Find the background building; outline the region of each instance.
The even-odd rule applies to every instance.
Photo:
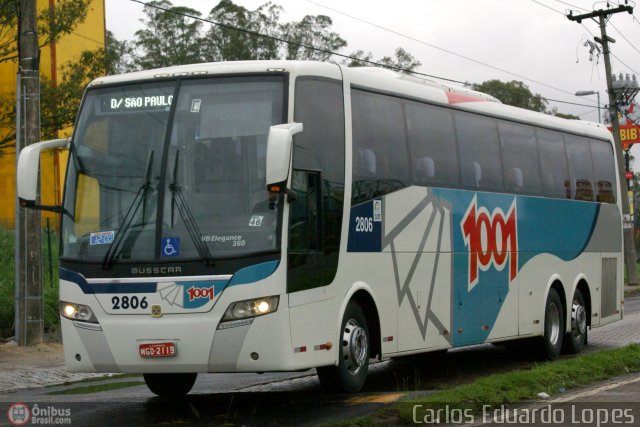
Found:
[[[60,80],[63,66],[67,63],[78,60],[83,51],[105,48],[106,33],[104,0],[92,0],[84,22],[78,24],[71,33],[41,48],[40,57],[40,74],[48,79],[53,84],[57,84]],[[13,229],[15,222],[15,205],[16,169],[15,142],[7,148],[0,150],[0,226]],[[47,205],[60,204],[62,200],[62,184],[66,167],[67,155],[63,152],[49,152],[41,157],[41,187],[42,203]],[[17,60],[0,63],[0,94],[15,100],[18,65]],[[37,0],[38,11],[56,7],[58,0]],[[65,137],[70,136],[72,129],[59,129],[57,137]],[[43,222],[48,218],[55,218],[55,214],[42,212]],[[17,27],[12,34],[6,35],[17,40]],[[57,226],[57,221],[51,222]]]

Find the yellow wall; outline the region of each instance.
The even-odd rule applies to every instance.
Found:
[[[92,0],[85,21],[77,26],[72,32],[56,42],[53,51],[49,45],[41,49],[40,70],[41,74],[52,80],[54,73],[57,81],[61,80],[62,67],[65,63],[76,60],[82,51],[103,48],[105,41],[105,9],[104,0]],[[66,152],[44,154],[41,158],[41,192],[42,204],[52,205],[61,203],[62,189],[67,158]],[[0,226],[11,228],[15,225],[15,149],[4,149],[0,157]],[[17,66],[17,62],[0,63],[0,94],[11,94],[15,100]],[[38,11],[42,10],[58,3],[56,0],[38,0]],[[71,135],[72,128],[59,131],[58,137],[66,137]],[[56,218],[50,213],[43,213],[43,224],[47,218]],[[54,219],[51,226],[55,225]]]

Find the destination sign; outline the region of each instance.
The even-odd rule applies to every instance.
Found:
[[[154,111],[167,109],[171,106],[173,95],[149,95],[147,96],[139,96],[109,97],[103,100],[102,105],[102,110],[108,112],[125,111],[154,110]]]

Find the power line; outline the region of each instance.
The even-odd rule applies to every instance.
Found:
[[[335,56],[389,69],[402,72],[441,80],[465,85],[464,82],[443,77],[405,69],[384,64],[377,62],[342,54],[326,49],[319,48],[308,44],[296,42],[292,42],[283,38],[261,33],[251,30],[241,28],[181,12],[179,12],[154,4],[147,3],[141,0],[130,0],[130,1],[141,4],[146,7],[152,8],[176,15],[208,23],[220,27],[272,40],[289,45],[300,47],[333,56]]]
[[[588,10],[578,6],[576,6],[564,1],[558,0],[554,0],[557,2],[563,4],[567,6],[569,6],[577,10],[587,11]]]
[[[94,39],[89,37],[72,31],[71,34],[75,34],[74,35],[87,40],[91,41],[100,45],[105,46],[105,43]]]
[[[545,4],[537,0],[530,0],[533,2],[554,12],[555,12],[564,16],[564,13]]]
[[[610,23],[610,24],[620,35],[623,39],[629,43],[629,45],[639,53],[640,53],[640,50],[625,36],[622,33],[619,29],[612,24],[614,23]]]
[[[611,56],[612,56],[617,60],[630,71],[637,75],[640,75],[640,74],[621,60],[614,54],[611,52],[610,51]]]
[[[332,8],[321,4],[311,0],[304,0],[307,2],[334,12],[358,21],[385,31],[402,37],[441,51],[490,68],[510,75],[515,77],[535,83],[540,85],[569,95],[574,96],[572,93],[559,88],[506,70],[481,61],[435,45],[387,28]]]

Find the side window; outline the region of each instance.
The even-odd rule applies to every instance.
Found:
[[[405,124],[402,101],[392,97],[353,89],[352,94],[353,179],[352,204],[357,204],[403,188],[409,184],[409,163],[406,140]]]
[[[288,273],[287,292],[294,292],[327,285],[332,282],[337,270],[338,255],[342,225],[345,168],[344,113],[343,87],[340,81],[312,77],[299,77],[296,82],[294,121],[304,124],[304,131],[294,136],[292,187],[297,196],[290,206]]]
[[[527,126],[505,122],[499,122],[499,131],[502,148],[503,167],[505,188],[506,192],[523,193],[537,195],[541,194],[541,188],[538,153],[535,134],[533,128]]]
[[[594,180],[590,146],[588,139],[570,135],[565,136],[567,154],[569,161],[569,170],[574,199],[578,200],[591,201],[595,200],[593,186]]]
[[[543,195],[558,198],[572,198],[567,159],[565,148],[563,135],[559,133],[545,130],[537,130],[537,135],[542,183]]]
[[[462,175],[462,185],[470,188],[491,191],[503,191],[503,186],[501,162],[496,120],[463,112],[456,112],[454,116],[460,159],[460,167]]]
[[[595,140],[591,140],[590,143],[594,169],[596,199],[598,202],[611,203],[616,203],[616,172],[613,149],[611,145],[605,141]]]
[[[454,126],[452,113],[450,110],[409,101],[405,105],[408,138],[411,161],[412,183],[422,186],[435,184],[454,187],[459,185],[459,170]]]

